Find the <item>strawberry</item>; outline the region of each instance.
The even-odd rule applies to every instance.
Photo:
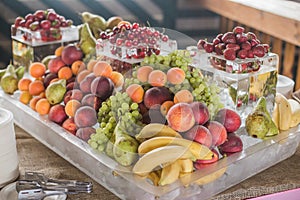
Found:
[[[225,49],[223,53],[225,59],[230,60],[235,60],[236,58],[236,51],[234,49],[230,48],[226,49]]]

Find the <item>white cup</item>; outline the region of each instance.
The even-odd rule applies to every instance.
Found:
[[[19,176],[19,162],[17,152],[16,142],[15,135],[13,120],[13,114],[9,111],[3,108],[0,108],[0,188],[13,181]]]

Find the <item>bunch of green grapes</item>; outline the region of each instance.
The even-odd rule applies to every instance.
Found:
[[[116,126],[119,121],[121,126],[129,135],[133,136],[138,133],[141,129],[143,125],[141,121],[142,117],[139,111],[139,107],[137,103],[132,102],[130,98],[126,92],[116,92],[116,94],[111,96],[104,102],[102,104],[98,112],[98,119],[99,127],[96,128],[96,133],[91,135],[90,139],[88,142],[91,147],[100,151],[104,150],[108,141],[110,140],[113,135]]]

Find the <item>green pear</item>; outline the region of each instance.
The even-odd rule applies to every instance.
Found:
[[[277,135],[279,131],[275,124],[272,120],[271,116],[267,109],[267,103],[265,97],[261,97],[258,101],[257,104],[252,113],[249,114],[246,119],[245,126],[247,131],[250,136],[257,138],[263,139],[266,137]]]
[[[65,94],[67,90],[66,87],[66,81],[65,79],[61,79],[57,81],[50,84],[46,89],[46,94],[45,94],[47,99],[51,105],[53,105],[58,104],[62,102]]]
[[[4,74],[1,78],[1,80],[0,84],[4,92],[9,94],[13,94],[18,88],[18,82],[19,80],[15,70],[15,67],[11,64],[9,64],[6,69]]]

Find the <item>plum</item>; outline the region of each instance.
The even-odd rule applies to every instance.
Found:
[[[227,137],[227,132],[224,126],[220,123],[216,121],[210,121],[205,124],[205,125],[208,129],[212,135],[212,147],[221,145],[222,144],[226,141]]]
[[[72,44],[68,44],[70,45],[65,46],[62,51],[62,56],[61,54],[62,59],[65,64],[70,65],[77,60],[81,60],[83,56],[83,54],[81,50],[76,46]]]
[[[86,127],[90,127],[94,126],[97,122],[97,113],[94,108],[93,108],[89,106],[81,106],[76,112],[74,118],[75,123],[78,128]]]
[[[227,108],[223,108],[218,111],[214,119],[216,121],[220,122],[225,128],[227,132],[234,132],[238,130],[240,128],[241,124],[241,118],[239,114],[235,111]]]
[[[93,94],[88,94],[86,95],[82,98],[81,103],[83,105],[89,106],[93,108],[97,111],[98,111],[101,106],[102,102],[102,100],[98,97]]]
[[[48,119],[60,125],[64,124],[63,123],[68,117],[65,111],[65,106],[61,104],[57,104],[53,106],[52,106],[49,111],[48,115]]]
[[[149,109],[153,106],[157,104],[161,105],[162,103],[166,101],[173,100],[173,98],[169,90],[165,87],[152,87],[145,92],[144,97],[144,105]]]
[[[232,153],[239,152],[243,150],[243,143],[239,135],[238,135],[234,133],[229,133],[227,137],[227,139],[223,144],[218,147],[220,151],[220,153],[224,154],[225,153]]]
[[[92,134],[96,133],[96,129],[92,127],[82,127],[84,128],[79,128],[76,132],[76,136],[86,142],[90,139],[91,134]]]
[[[81,91],[86,94],[86,93],[90,93],[91,91],[91,84],[96,77],[92,72],[91,74],[89,74],[81,81],[79,86]]]
[[[112,81],[108,78],[103,76],[99,76],[94,79],[91,84],[91,93],[98,97],[102,100],[106,100],[109,96],[111,96],[114,90],[114,85]]]

